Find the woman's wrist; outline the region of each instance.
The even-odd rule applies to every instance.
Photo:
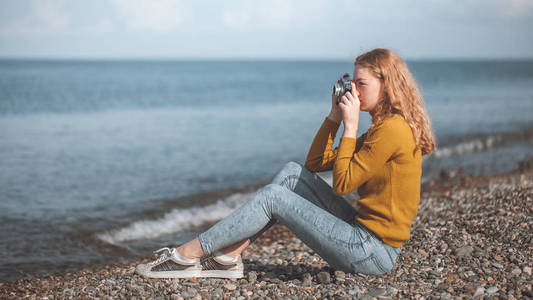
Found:
[[[335,114],[331,113],[326,117],[329,119],[339,124],[342,120],[342,116],[336,116]]]
[[[354,126],[345,126],[344,129],[343,135],[342,137],[357,138],[357,126],[353,127]]]

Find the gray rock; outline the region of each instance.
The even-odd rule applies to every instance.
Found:
[[[458,257],[463,257],[468,256],[473,252],[473,248],[472,247],[467,245],[467,246],[460,247],[455,249],[455,255]]]
[[[248,272],[248,282],[251,283],[255,283],[257,280],[257,272],[253,271],[249,271],[251,272]]]
[[[373,300],[374,298],[374,297],[368,294],[363,294],[365,295],[361,296],[360,300]]]
[[[503,265],[500,265],[502,264],[496,262],[492,262],[492,265],[497,268],[499,269],[503,269]]]
[[[176,294],[172,294],[170,298],[172,299],[170,300],[183,300],[183,297],[179,296],[181,295]]]
[[[197,290],[193,288],[187,288],[186,290],[182,292],[182,296],[185,298],[191,298],[195,296],[196,296],[197,292]]]
[[[358,288],[353,288],[349,290],[348,289],[348,293],[349,295],[359,297],[362,293],[362,291]]]
[[[217,288],[213,291],[213,295],[220,297],[223,297],[224,293],[222,289],[221,288]]]
[[[344,279],[346,275],[344,274],[346,273],[340,270],[338,270],[334,272],[335,277],[338,279]]]
[[[379,288],[375,288],[369,289],[368,294],[374,297],[376,297],[385,296],[387,291],[385,288],[383,288],[377,287]]]
[[[486,290],[487,294],[493,294],[497,292],[498,291],[498,287],[494,286],[493,286],[491,287],[490,287]]]
[[[320,272],[317,276],[319,282],[323,284],[326,284],[331,282],[331,278],[329,273],[327,272]]]
[[[475,292],[473,296],[472,295],[473,299],[479,299],[480,297],[484,295],[485,291],[486,290],[482,287],[478,287]]]

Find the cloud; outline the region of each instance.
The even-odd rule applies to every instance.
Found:
[[[31,4],[28,15],[22,16],[12,23],[7,24],[0,29],[0,33],[4,35],[22,35],[27,34],[31,35],[48,34],[60,34],[68,31],[70,23],[70,18],[64,7],[64,1],[60,0],[41,1],[35,0],[31,2]]]
[[[185,15],[184,11],[184,7],[181,0],[160,0],[156,1],[140,0],[114,0],[115,7],[129,28],[134,29],[143,29],[164,32],[171,31],[180,27],[184,24]]]
[[[246,1],[240,3],[234,7],[224,9],[221,16],[221,20],[222,24],[228,27],[236,29],[242,29],[250,27],[258,28],[285,29],[296,27],[301,27],[312,22],[320,20],[323,16],[323,10],[326,4],[324,0],[307,1],[299,0],[260,0],[256,1]]]
[[[514,18],[518,18],[530,16],[533,16],[533,1],[531,0],[508,0],[501,4],[504,6],[504,14],[508,17]]]
[[[230,28],[237,29],[242,29],[247,27],[251,24],[252,18],[252,13],[250,9],[240,7],[235,9],[227,9],[222,12],[222,23],[226,26]]]

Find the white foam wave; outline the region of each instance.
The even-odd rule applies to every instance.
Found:
[[[206,206],[174,209],[164,215],[162,218],[154,220],[143,220],[135,222],[125,227],[98,234],[97,237],[103,241],[111,244],[115,244],[123,242],[156,238],[163,235],[179,232],[210,222],[220,220],[228,215],[237,208],[255,195],[255,191],[251,193],[239,193],[233,194],[214,203]]]
[[[433,157],[438,158],[445,158],[458,155],[462,155],[486,150],[492,148],[497,145],[503,142],[503,135],[491,135],[486,137],[472,140],[464,142],[454,145],[437,149],[432,155]]]

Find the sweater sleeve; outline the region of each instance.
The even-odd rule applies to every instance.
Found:
[[[358,148],[356,139],[347,137],[342,137],[338,148],[337,158],[334,163],[333,180],[333,192],[337,195],[345,195],[357,188],[373,176],[400,148],[403,133],[398,126],[394,126],[394,122],[385,121],[370,133],[369,133],[362,145]]]
[[[312,143],[306,159],[305,166],[310,172],[319,172],[333,169],[332,168],[338,153],[338,147],[332,150],[333,143],[340,124],[326,117],[315,137]]]

